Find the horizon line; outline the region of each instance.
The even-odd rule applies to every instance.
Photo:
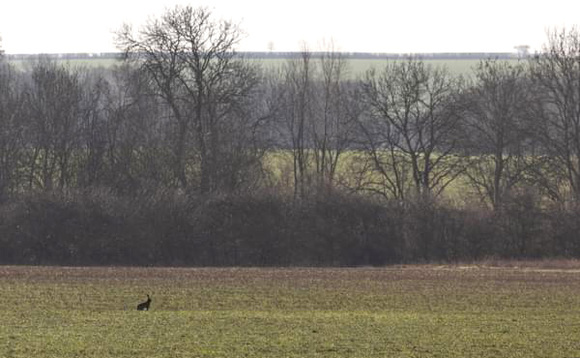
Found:
[[[348,58],[357,59],[406,58],[411,57],[446,58],[471,58],[476,59],[493,57],[500,58],[518,58],[525,57],[532,54],[513,52],[492,52],[486,51],[476,52],[472,51],[458,52],[403,52],[399,53],[393,52],[371,52],[349,51],[336,51],[335,53],[342,55]],[[14,53],[4,52],[5,57],[18,60],[43,56],[59,59],[108,59],[123,58],[124,52],[65,52],[43,53]],[[280,58],[295,57],[301,55],[304,51],[233,51],[235,55],[246,56],[256,58]],[[330,53],[326,51],[309,51],[309,53],[315,56]]]

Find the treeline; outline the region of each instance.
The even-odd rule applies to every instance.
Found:
[[[418,58],[387,62],[357,79],[349,74],[348,60],[336,51],[311,52],[306,50],[277,69],[265,69],[233,52],[242,32],[234,23],[213,20],[207,8],[176,7],[135,31],[126,24],[116,35],[125,60],[110,68],[92,69],[71,66],[42,57],[17,68],[0,59],[0,263],[42,264],[237,265],[378,265],[401,262],[474,260],[492,256],[516,258],[565,256],[579,257],[580,141],[580,33],[575,29],[551,33],[543,52],[524,61],[482,60],[469,77],[454,77],[444,68],[430,66]]]
[[[440,60],[478,60],[490,58],[505,59],[516,59],[528,56],[527,50],[523,49],[519,53],[505,52],[482,52],[460,53],[425,53],[415,54],[419,57],[431,60],[435,59]],[[65,53],[47,54],[44,56],[58,60],[114,60],[123,58],[123,54],[119,52],[101,52],[99,53]],[[283,60],[295,57],[301,57],[301,52],[261,51],[242,51],[237,53],[237,56],[248,59],[276,59]],[[393,60],[404,60],[408,58],[408,54],[400,53],[383,53],[361,52],[341,52],[341,55],[348,59]],[[6,58],[11,61],[18,60],[33,60],[37,58],[38,54],[6,54]],[[314,56],[322,56],[326,51],[312,52]]]

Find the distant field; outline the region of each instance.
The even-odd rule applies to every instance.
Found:
[[[473,67],[476,66],[479,60],[469,59],[424,59],[425,62],[434,66],[445,66],[449,69],[450,73],[457,75],[470,73]],[[380,68],[387,63],[387,59],[349,59],[350,76],[356,77],[372,67]],[[121,61],[116,59],[107,59],[97,58],[95,59],[83,59],[61,60],[73,66],[86,66],[90,68],[99,67],[109,67]],[[288,59],[258,59],[250,61],[255,61],[267,68],[274,68],[282,66]],[[25,66],[26,60],[13,60],[12,62],[20,66]],[[515,60],[506,60],[509,61],[517,61]],[[398,61],[396,60],[388,60],[391,61]]]
[[[445,66],[449,70],[451,74],[458,75],[465,75],[470,73],[480,60],[468,59],[424,59],[425,63],[438,67]],[[373,59],[349,59],[349,70],[351,76],[356,77],[364,73],[369,69],[374,67],[378,69],[382,68],[388,61],[401,61],[399,60]],[[286,60],[284,59],[267,59],[263,60],[256,60],[263,64],[264,68],[275,68],[283,65]],[[512,62],[516,60],[508,60]]]
[[[62,63],[66,63],[74,67],[81,66],[85,66],[89,68],[107,67],[111,67],[116,64],[121,62],[121,60],[109,58],[97,58],[93,59],[69,59],[57,60]],[[17,66],[23,68],[33,61],[29,60],[11,60],[11,63],[13,63]]]
[[[279,269],[56,268],[30,267],[0,267],[0,289],[3,303],[0,307],[0,357],[367,357],[580,357],[580,264],[573,262],[562,265],[531,265],[519,268],[479,266],[417,266],[384,268],[316,269],[299,268]],[[150,312],[136,312],[135,306],[147,293],[152,293],[153,300]]]

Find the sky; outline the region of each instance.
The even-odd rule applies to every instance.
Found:
[[[349,52],[412,53],[455,52],[514,52],[515,45],[529,45],[532,51],[540,50],[547,37],[546,31],[580,25],[580,0],[522,0],[374,0],[283,0],[209,0],[203,1],[147,0],[0,0],[0,27],[1,47],[8,53],[83,53],[116,52],[113,33],[125,22],[137,29],[149,18],[154,18],[176,5],[204,6],[212,10],[215,19],[226,19],[239,23],[246,35],[238,47],[238,51],[300,51],[305,43],[311,51],[324,50],[324,43],[333,42],[337,50]]]

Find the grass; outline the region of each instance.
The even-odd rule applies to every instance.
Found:
[[[385,179],[378,172],[374,171],[374,166],[365,152],[354,150],[347,150],[341,154],[336,171],[335,182],[348,188],[356,188],[360,185],[359,181],[365,181],[365,189],[374,188],[380,191],[386,189],[380,184]],[[283,149],[268,152],[263,159],[264,167],[269,174],[269,181],[278,188],[293,188],[293,166],[292,151]],[[443,190],[441,198],[459,207],[472,204],[480,201],[479,195],[465,174],[460,174]],[[315,153],[307,150],[308,164],[312,174],[315,170]],[[405,187],[413,188],[411,166],[407,164],[407,181]],[[389,171],[389,153],[385,151],[383,155],[386,170]],[[437,191],[440,187],[436,187],[433,191]],[[437,168],[437,172],[442,169]]]
[[[431,59],[427,58],[422,60],[427,64],[437,67],[446,66],[451,75],[467,75],[471,73],[474,67],[478,64],[480,60],[472,59]],[[388,61],[385,59],[349,59],[349,74],[351,78],[355,79],[363,75],[369,69],[374,67],[379,70],[383,68]],[[59,60],[73,67],[81,67],[96,68],[100,67],[109,68],[121,62],[117,59],[101,58],[95,58],[93,59],[67,59]],[[250,60],[258,63],[266,69],[274,69],[282,66],[289,60],[283,59],[264,59]],[[11,60],[17,67],[22,68],[26,66],[27,60]],[[401,61],[399,60],[388,60],[391,61]],[[510,61],[517,61],[515,60],[507,60]]]
[[[481,60],[474,59],[427,59],[423,59],[424,62],[434,67],[446,67],[451,75],[470,75],[473,70]],[[381,70],[387,63],[386,59],[349,59],[348,62],[349,65],[348,70],[350,77],[355,79],[361,76],[363,76],[366,71],[374,67],[378,70]],[[262,59],[260,60],[255,60],[267,69],[272,69],[280,67],[289,60],[285,59]],[[403,60],[387,60],[392,62],[403,61]],[[505,61],[518,61],[514,59]]]
[[[0,357],[7,357],[383,357],[580,357],[580,266],[575,263],[561,266],[530,266],[515,268],[511,265],[495,266],[418,266],[385,268],[329,269],[209,269],[0,267],[0,288],[3,304],[0,309]],[[152,293],[153,302],[149,312],[136,312],[135,305],[145,299],[145,293]]]

